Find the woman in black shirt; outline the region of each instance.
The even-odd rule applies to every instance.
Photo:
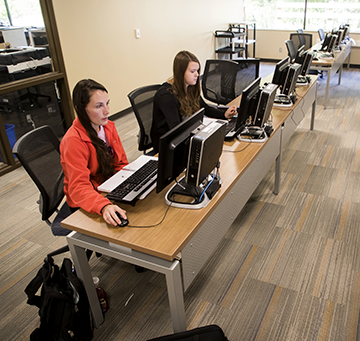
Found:
[[[168,131],[180,123],[183,119],[192,115],[201,108],[205,108],[205,115],[209,117],[223,119],[230,119],[237,113],[236,106],[232,106],[224,112],[206,104],[200,95],[200,83],[199,79],[200,71],[200,65],[199,61],[195,55],[187,51],[181,51],[175,57],[173,65],[173,77],[167,82],[163,83],[157,92],[154,98],[153,117],[151,132],[151,138],[155,152],[158,152],[159,138]]]

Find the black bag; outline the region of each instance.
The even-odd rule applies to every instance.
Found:
[[[30,336],[30,341],[87,341],[92,339],[92,329],[91,318],[88,300],[85,289],[79,279],[72,271],[72,261],[66,257],[63,261],[61,269],[54,263],[52,258],[48,256],[35,278],[29,283],[25,290],[28,297],[28,304],[37,306],[39,308],[40,322],[40,327],[35,329]],[[41,296],[36,295],[37,291],[42,285]]]
[[[149,340],[147,341],[228,341],[223,331],[219,326],[215,325],[209,325],[207,326],[201,327],[186,331],[164,336],[157,338]]]

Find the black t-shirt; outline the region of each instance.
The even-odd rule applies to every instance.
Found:
[[[172,92],[170,83],[164,82],[157,92],[154,98],[153,115],[152,127],[150,133],[153,145],[155,151],[158,152],[158,145],[160,137],[181,122],[183,118],[180,114],[179,110],[180,106],[180,103],[176,97]],[[204,100],[200,97],[199,103],[200,107],[205,109],[205,115],[214,118],[225,119],[224,111],[217,109],[206,104]]]

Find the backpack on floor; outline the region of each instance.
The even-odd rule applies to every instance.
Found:
[[[30,341],[87,341],[92,339],[92,327],[90,310],[88,300],[85,289],[79,279],[72,271],[72,261],[66,257],[63,261],[61,269],[54,263],[52,258],[48,256],[35,278],[29,283],[25,290],[28,297],[27,303],[35,306],[39,308],[40,322],[40,327],[35,329],[30,336]],[[41,286],[41,291],[40,296],[36,294]]]
[[[228,341],[222,329],[217,325],[209,325],[205,326],[186,331],[164,336],[149,340],[147,341]]]

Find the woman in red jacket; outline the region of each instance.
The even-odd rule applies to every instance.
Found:
[[[114,123],[108,120],[109,110],[109,96],[105,87],[90,78],[78,82],[73,91],[73,102],[77,116],[63,138],[60,145],[61,161],[64,173],[64,190],[66,197],[66,201],[71,211],[81,208],[90,213],[101,214],[107,223],[115,226],[121,223],[115,212],[119,212],[126,220],[126,212],[118,206],[113,204],[97,191],[97,187],[115,173],[128,164],[127,158]]]

